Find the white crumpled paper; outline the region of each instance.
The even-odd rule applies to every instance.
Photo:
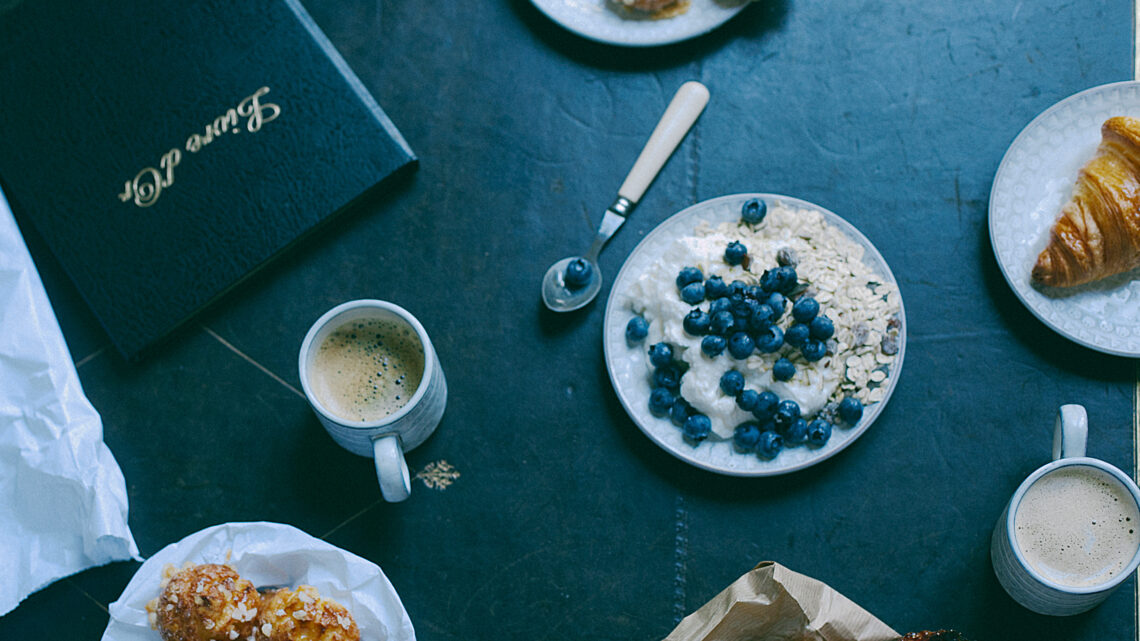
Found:
[[[185,563],[225,563],[258,587],[312,585],[325,597],[333,599],[347,608],[358,624],[362,639],[370,641],[415,641],[412,624],[396,592],[379,567],[371,562],[287,525],[267,522],[221,524],[202,530],[162,549],[140,567],[118,600],[110,605],[110,622],[103,636],[102,641],[159,641],[158,633],[150,627],[145,607],[148,602],[159,595],[163,568],[168,564],[180,569]]]
[[[124,478],[109,449],[104,445],[101,418],[82,392],[77,373],[39,277],[4,196],[0,192],[0,569],[0,616],[14,609],[24,598],[56,580],[93,566],[139,557],[127,523],[128,504]]]

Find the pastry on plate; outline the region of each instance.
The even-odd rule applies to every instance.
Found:
[[[1047,246],[1039,255],[1031,273],[1031,280],[1036,284],[1054,287],[1070,287],[1095,281],[1140,267],[1140,120],[1128,117],[1114,117],[1107,120],[1101,127],[1102,140],[1093,158],[1081,168],[1071,198],[1063,207],[1052,228]]]
[[[279,589],[265,595],[259,620],[261,634],[270,641],[359,641],[360,635],[358,627],[350,613],[340,604],[320,596],[317,589],[308,585],[302,585],[294,589]]]
[[[651,12],[660,10],[669,5],[673,4],[678,0],[621,0],[622,4],[628,7],[642,11]]]
[[[630,9],[649,15],[654,18],[668,18],[685,12],[689,6],[689,0],[614,0],[626,9]]]
[[[148,615],[163,641],[228,641],[256,638],[258,610],[260,606],[260,596],[252,583],[242,577],[230,566],[217,564],[199,564],[176,569],[171,565],[164,568],[160,596],[147,604]]]

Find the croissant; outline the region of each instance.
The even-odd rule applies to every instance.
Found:
[[[1140,120],[1127,117],[1112,117],[1101,126],[1102,140],[1095,155],[1080,171],[1070,200],[1065,204],[1052,228],[1048,244],[1039,255],[1031,273],[1033,283],[1055,287],[1070,287],[1094,281],[1130,270],[1140,265]]]

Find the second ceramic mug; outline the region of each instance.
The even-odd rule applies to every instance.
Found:
[[[1044,615],[1073,615],[1089,610],[1102,602],[1140,566],[1140,490],[1131,478],[1112,464],[1086,456],[1087,414],[1083,405],[1062,405],[1054,426],[1053,461],[1037,469],[1022,482],[996,523],[991,541],[991,556],[995,574],[1006,592],[1024,607]]]
[[[366,299],[346,302],[328,311],[313,324],[304,339],[299,353],[299,372],[304,393],[322,425],[338,444],[355,454],[373,458],[383,497],[390,502],[402,501],[410,495],[411,481],[404,454],[426,440],[439,424],[446,406],[447,384],[434,347],[420,322],[406,310],[389,302]],[[353,398],[334,400],[337,394],[375,395],[381,411],[369,407],[357,413]],[[327,368],[323,359],[332,358],[320,352],[338,349],[343,352],[332,355],[345,361],[345,369],[360,369],[355,374]],[[401,383],[415,380],[416,373],[421,375],[415,389]]]

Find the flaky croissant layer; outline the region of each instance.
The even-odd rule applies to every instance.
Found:
[[[1051,231],[1049,242],[1038,257],[1031,274],[1032,282],[1053,287],[1073,287],[1140,267],[1140,120],[1128,117],[1112,117],[1101,126],[1102,140],[1095,155],[1080,171],[1071,198],[1063,207]]]

